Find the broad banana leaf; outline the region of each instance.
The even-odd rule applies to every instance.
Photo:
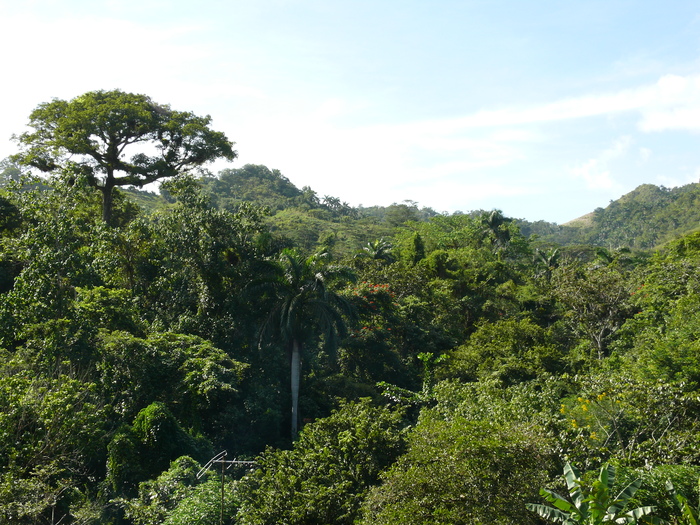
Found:
[[[625,487],[618,495],[615,499],[612,505],[608,508],[608,513],[614,515],[618,513],[626,506],[628,502],[634,495],[641,485],[641,480],[637,479]]]
[[[552,504],[557,508],[565,512],[569,513],[574,512],[578,513],[577,509],[569,502],[566,499],[554,492],[544,488],[540,489],[540,493],[548,502]]]
[[[649,516],[652,513],[656,510],[654,506],[645,506],[636,508],[627,512],[623,515],[614,520],[614,523],[625,524],[637,524],[640,519],[644,517],[643,523],[657,524],[660,525],[665,522],[661,519]]]
[[[566,481],[570,496],[576,508],[581,509],[584,501],[584,497],[580,485],[580,473],[577,469],[567,462],[564,467],[563,471],[564,477]]]
[[[573,519],[570,514],[546,505],[538,504],[526,504],[526,508],[531,511],[536,513],[543,518],[557,523],[561,523],[565,525],[575,525],[580,522]]]

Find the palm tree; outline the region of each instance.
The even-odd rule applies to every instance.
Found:
[[[293,440],[298,433],[299,410],[299,389],[302,363],[303,345],[312,338],[322,336],[327,348],[333,350],[337,346],[338,340],[348,334],[344,315],[352,317],[353,313],[351,304],[329,288],[329,284],[336,281],[354,281],[354,275],[349,268],[323,264],[324,260],[323,254],[305,258],[289,250],[285,250],[278,261],[270,266],[270,275],[256,283],[256,289],[260,291],[264,300],[270,301],[269,313],[260,333],[261,342],[271,338],[279,341],[287,347],[290,356],[292,409],[291,420],[291,433]]]
[[[393,246],[390,242],[386,241],[383,237],[374,241],[367,242],[357,254],[355,257],[357,258],[361,257],[388,263],[394,262],[394,258],[391,253]]]
[[[510,240],[510,231],[507,226],[513,220],[505,217],[501,211],[495,209],[490,212],[484,212],[481,216],[482,233],[485,238],[489,239],[494,250],[499,251],[505,247]]]
[[[559,267],[560,253],[559,248],[544,251],[539,248],[535,249],[535,264],[541,267],[542,269],[537,275],[545,278],[548,283],[551,279],[553,270]]]

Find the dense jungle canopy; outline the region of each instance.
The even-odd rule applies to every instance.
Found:
[[[216,157],[233,158],[232,142],[208,128],[208,120],[152,104],[149,98],[119,102],[118,92],[100,92],[111,106],[145,103],[142,131],[159,145],[150,155],[120,162],[134,171],[124,184],[112,182],[96,154],[72,150],[72,117],[56,127],[68,105],[81,100],[91,112],[102,107],[92,98],[41,106],[42,136],[23,135],[25,150],[0,164],[0,522],[9,524],[543,524],[541,487],[567,494],[561,471],[583,473],[570,489],[597,502],[635,482],[629,508],[654,506],[652,516],[672,523],[692,523],[700,478],[700,186],[645,186],[566,226],[507,217],[496,209],[443,214],[410,200],[385,207],[353,207],[335,197],[296,187],[278,170],[259,165],[225,168],[218,173],[187,171]],[[216,454],[253,462],[199,471]],[[157,194],[140,187],[151,180],[162,180]],[[110,185],[109,217],[105,219],[105,184]],[[582,515],[571,523],[605,523]]]

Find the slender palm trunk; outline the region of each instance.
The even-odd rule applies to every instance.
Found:
[[[292,403],[291,426],[291,435],[292,439],[296,439],[298,433],[299,411],[299,392],[301,369],[301,353],[302,345],[300,341],[295,338],[292,343],[291,364],[291,391]]]

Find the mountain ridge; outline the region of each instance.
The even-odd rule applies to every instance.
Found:
[[[222,170],[217,177],[210,176],[201,179],[202,185],[216,207],[234,209],[244,202],[256,203],[269,209],[269,225],[283,236],[299,242],[309,249],[323,240],[330,243],[351,238],[356,242],[364,242],[368,239],[389,234],[391,230],[407,221],[423,221],[439,214],[429,207],[420,208],[415,201],[406,201],[388,206],[353,207],[334,196],[320,196],[310,187],[298,188],[278,170],[270,169],[265,166],[248,164],[240,168]],[[651,184],[642,184],[605,207],[601,207],[563,224],[515,219],[525,236],[535,235],[543,244],[564,245],[586,244],[614,249],[621,247],[648,250],[700,228],[700,183],[690,183],[683,186],[668,188]],[[140,203],[148,208],[154,205],[153,199],[141,199]],[[479,214],[485,210],[474,210],[466,214]],[[137,196],[142,192],[131,190],[132,195]]]

